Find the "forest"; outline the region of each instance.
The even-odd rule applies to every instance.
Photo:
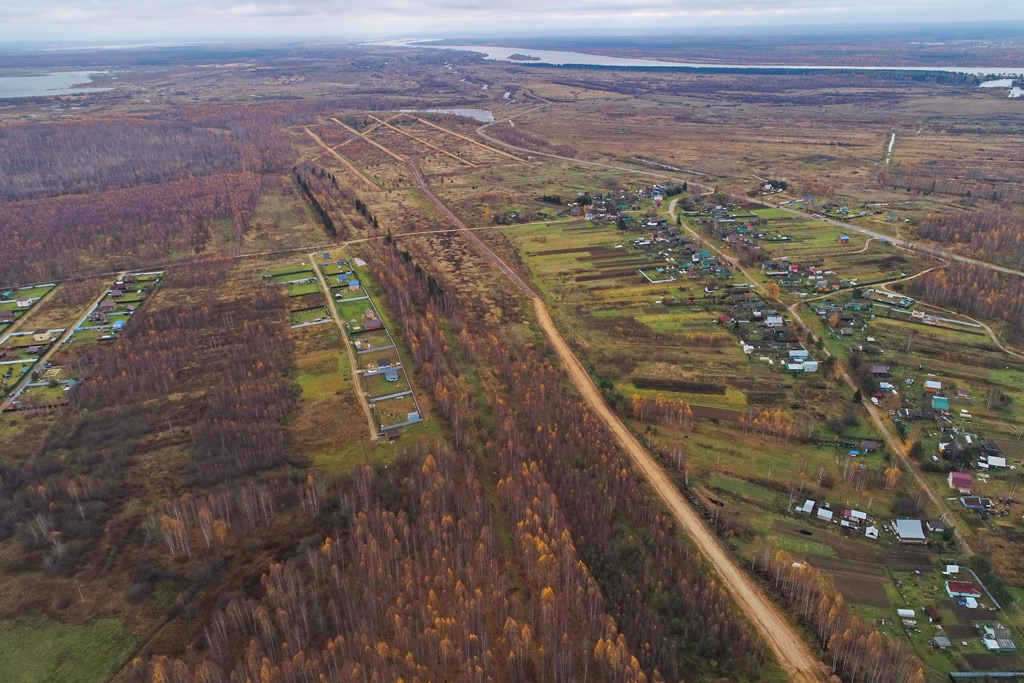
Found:
[[[1024,261],[1024,241],[1020,238],[1024,230],[1024,216],[1006,208],[991,208],[969,212],[930,214],[918,225],[918,231],[922,237],[946,244],[961,244],[969,246],[974,254],[984,259],[1019,267]]]
[[[66,278],[78,275],[159,264],[165,259],[204,253],[212,239],[214,222],[223,219],[229,221],[235,241],[242,239],[262,186],[262,176],[248,172],[205,176],[103,191],[81,195],[68,195],[0,203],[0,222],[3,226],[5,257],[0,264],[0,284],[11,285]]]
[[[957,262],[945,268],[927,272],[913,283],[911,292],[928,302],[941,306],[955,306],[969,314],[1002,320],[1007,323],[1010,331],[1018,335],[1024,332],[1024,277],[1000,273],[980,265]]]

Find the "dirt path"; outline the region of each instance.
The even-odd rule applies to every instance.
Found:
[[[64,330],[50,347],[38,360],[31,371],[24,376],[15,386],[14,390],[9,393],[0,406],[0,410],[6,409],[9,405],[21,395],[27,385],[32,381],[31,377],[34,371],[45,367],[45,363],[62,347],[64,343],[84,321],[92,311],[107,294],[110,288],[105,284],[103,289],[99,296],[90,303],[78,321]],[[124,276],[126,270],[118,273],[118,279]],[[29,317],[24,315],[23,319]]]
[[[367,137],[363,134],[345,124],[336,118],[329,119],[334,122],[358,138],[372,145],[398,161],[403,162],[406,160],[405,159],[379,143]]]
[[[305,126],[305,132],[309,135],[322,147],[333,156],[360,179],[368,185],[374,190],[381,193],[383,190],[334,149],[329,146],[318,136]]]
[[[983,267],[999,272],[1024,277],[1024,271],[1001,266],[985,261],[947,251],[918,244],[908,239],[894,237],[850,223],[840,221],[826,217],[816,218],[811,213],[740,195],[732,195],[735,199],[781,210],[799,217],[821,221],[924,254],[947,260],[953,260]],[[506,143],[484,132],[486,128],[496,122],[480,125],[476,130],[478,135],[496,145],[526,153],[592,167],[608,169],[679,183],[686,182],[693,186],[706,190],[714,190],[713,186],[702,184],[691,179],[685,179],[666,174],[619,165],[573,158],[546,152],[541,152]],[[527,114],[547,105],[540,105],[531,109],[523,111],[501,120],[506,120]]]
[[[737,604],[769,646],[781,666],[788,672],[791,681],[810,682],[822,680],[823,666],[794,627],[783,615],[777,606],[769,600],[751,578],[721,546],[713,533],[688,503],[662,468],[607,405],[596,386],[560,334],[541,299],[535,296],[532,301],[538,321],[562,362],[570,377],[593,411],[603,420],[683,530],[693,541],[701,553],[716,571]]]
[[[952,309],[925,302],[918,297],[918,302],[930,307],[964,319],[974,323],[978,325],[987,332],[992,342],[1001,350],[1005,353],[1014,357],[1024,359],[1024,354],[1003,344],[990,326],[983,322]],[[882,283],[878,288],[889,293],[895,293],[888,289],[889,283]],[[913,279],[927,272],[944,266],[928,269],[905,280]]]
[[[308,256],[327,300],[334,320],[341,334],[341,338],[348,355],[355,393],[363,410],[368,424],[371,443],[378,441],[378,433],[371,409],[362,388],[361,378],[358,369],[358,361],[343,325],[335,302],[330,295],[330,288],[327,283],[319,265],[316,260],[315,252],[308,254]]]
[[[556,327],[543,300],[521,276],[498,256],[446,206],[430,190],[415,164],[409,163],[424,195],[531,301],[540,327],[558,355],[575,386],[589,406],[604,422],[672,515],[681,529],[694,543],[722,580],[738,606],[769,646],[778,662],[789,674],[791,682],[810,683],[823,680],[823,665],[815,656],[801,635],[761,590],[756,583],[721,546],[713,533],[689,504],[666,473],[605,402],[601,394]]]
[[[929,499],[943,519],[951,512],[942,496],[937,495],[924,479],[909,456],[909,449],[893,431],[885,421],[886,415],[885,411],[871,403],[868,397],[862,397],[861,402],[886,442],[896,455],[902,469],[907,472],[914,478],[916,485],[925,491]],[[810,329],[797,310],[802,303],[828,297],[832,293],[793,303],[786,309],[806,334]],[[852,391],[857,391],[858,385],[842,364],[838,364],[838,375]],[[958,525],[955,529],[955,533],[964,553],[970,556],[973,552]],[[899,279],[899,281],[911,280],[933,270],[944,267],[944,264],[926,269],[909,277]],[[821,350],[827,358],[833,356],[826,347]]]
[[[521,162],[525,162],[526,160],[504,151],[480,142],[474,139],[420,118],[406,114],[408,116],[429,126],[481,147],[487,150],[505,157]]]
[[[379,123],[378,127],[383,126],[412,139],[438,152],[448,156],[463,164],[473,168],[477,167],[477,165],[429,142],[388,123],[372,115],[368,116]],[[368,129],[364,136],[370,131]]]

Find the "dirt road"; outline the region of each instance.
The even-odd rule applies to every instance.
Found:
[[[823,680],[823,667],[801,636],[753,580],[720,545],[714,534],[687,502],[666,473],[606,403],[588,374],[558,331],[540,297],[533,297],[532,301],[538,321],[574,383],[591,408],[606,424],[682,529],[693,541],[701,553],[716,571],[737,604],[769,646],[781,666],[788,672],[791,681],[810,682]]]
[[[315,252],[308,254],[308,256],[327,300],[334,320],[341,334],[341,339],[346,349],[348,355],[352,377],[354,391],[364,412],[369,428],[369,432],[371,443],[376,442],[379,434],[370,406],[362,389],[361,378],[358,371],[358,361],[343,325],[336,305],[330,294],[330,289],[316,260]]]
[[[910,240],[894,237],[853,224],[825,217],[817,218],[809,212],[791,208],[740,195],[732,195],[734,199],[784,211],[799,217],[817,220],[915,251],[946,260],[953,260],[983,267],[1002,273],[1024,277],[1024,271],[1010,268],[951,252],[918,244]],[[702,184],[696,181],[666,174],[613,164],[579,159],[546,152],[541,152],[506,143],[484,132],[486,128],[498,121],[479,126],[476,130],[478,135],[496,145],[526,153],[535,156],[551,158],[586,166],[608,169],[679,183],[686,182],[693,186],[706,190],[714,190],[713,186]],[[546,105],[541,105],[501,120],[507,120],[524,115],[541,108]]]
[[[306,133],[311,137],[322,147],[331,154],[350,171],[363,181],[373,190],[379,192],[383,191],[380,187],[366,176],[357,168],[334,149],[329,146],[318,136],[305,126]]]
[[[448,156],[465,165],[475,168],[477,165],[467,160],[437,146],[423,139],[405,131],[382,120],[373,115],[369,115],[370,118],[378,122],[378,127],[383,126],[411,139],[440,153]],[[364,136],[369,132],[367,131]]]
[[[716,571],[736,603],[768,645],[780,665],[788,672],[791,681],[810,683],[823,680],[823,667],[801,635],[761,590],[755,582],[722,547],[713,533],[689,504],[661,467],[605,402],[601,394],[556,327],[543,300],[521,276],[498,256],[443,203],[431,192],[418,168],[412,163],[408,163],[422,192],[481,252],[487,259],[510,279],[532,303],[539,325],[558,355],[575,386],[594,413],[601,418],[671,513],[683,532],[694,542],[700,552]]]
[[[979,320],[966,315],[958,311],[926,302],[918,297],[918,302],[928,307],[943,311],[949,314],[969,321],[978,325],[987,332],[992,342],[1001,350],[1009,355],[1019,358],[1024,358],[1024,354],[1003,344],[991,327],[985,323]],[[888,289],[889,283],[883,283],[877,288],[890,293],[895,293]],[[923,271],[907,279],[912,279],[938,268],[939,267]]]

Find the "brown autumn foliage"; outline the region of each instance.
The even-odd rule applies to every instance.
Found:
[[[568,145],[555,145],[544,139],[526,132],[507,123],[500,123],[489,128],[488,132],[504,142],[515,146],[538,151],[548,152],[567,157],[575,157],[579,151]]]
[[[1024,190],[1020,189],[1019,178],[1008,179],[1006,183],[999,184],[952,175],[952,170],[941,166],[926,163],[910,164],[892,163],[878,173],[878,181],[882,186],[900,188],[929,194],[933,193],[975,198],[998,202],[1007,202],[1020,203],[1024,202]]]
[[[487,442],[488,452],[498,455],[504,480],[527,468],[543,476],[566,519],[572,520],[569,530],[582,559],[606,599],[609,611],[629,643],[644,643],[636,655],[643,669],[676,681],[686,670],[703,667],[712,661],[741,677],[755,675],[765,658],[763,646],[735,614],[721,588],[713,584],[692,552],[680,539],[672,523],[658,509],[603,423],[560,389],[560,372],[526,351],[510,351],[487,327],[462,317],[463,308],[447,290],[428,283],[429,276],[391,245],[379,244],[376,255],[376,275],[384,285],[392,309],[400,312],[415,361],[432,380],[460,376],[462,368],[438,321],[445,310],[448,327],[461,330],[454,338],[463,356],[476,359],[476,366],[492,368],[501,391],[491,399],[491,410],[497,429],[475,429]],[[461,396],[454,379],[449,394]],[[474,429],[471,423],[456,432]]]
[[[779,594],[783,596],[789,608],[805,625],[826,652],[826,662],[846,681],[853,683],[923,683],[925,679],[922,664],[902,640],[886,637],[852,610],[834,584],[826,575],[782,550],[776,551],[769,545],[754,558],[754,566]]]
[[[915,280],[911,286],[911,292],[929,303],[941,306],[954,307],[968,314],[1006,321],[1013,333],[1024,334],[1024,277],[1000,273],[984,266],[957,262],[945,268],[928,272]]]
[[[222,262],[170,270],[163,286],[169,304],[140,311],[115,341],[65,350],[62,362],[73,376],[84,379],[68,394],[73,411],[53,424],[40,451],[14,454],[0,465],[0,539],[20,532],[26,561],[53,573],[70,571],[89,561],[107,545],[122,549],[126,539],[156,535],[145,515],[119,519],[126,503],[141,495],[135,471],[155,451],[170,459],[160,467],[170,469],[171,478],[146,478],[146,492],[174,501],[200,484],[218,495],[216,487],[236,488],[228,498],[249,495],[236,487],[245,476],[284,464],[282,422],[293,396],[290,382],[291,342],[286,299],[274,288],[258,288],[239,299],[224,292],[195,305],[181,299],[199,281],[219,292],[226,269]],[[267,478],[260,485],[283,502],[302,496],[282,493],[282,485]],[[225,509],[211,500],[212,510]],[[216,519],[231,520],[220,512]]]
[[[151,266],[175,254],[201,253],[212,239],[212,223],[220,218],[231,219],[235,239],[239,240],[247,228],[249,216],[257,201],[262,184],[261,176],[251,173],[215,175],[109,190],[87,195],[72,195],[0,203],[0,232],[7,257],[0,261],[0,283],[13,284],[61,279],[84,272],[104,272],[119,268]],[[95,264],[102,255],[102,265]]]
[[[971,212],[961,212],[941,214],[930,214],[917,226],[920,236],[947,244],[963,244],[969,246],[978,257],[1014,265],[1020,267],[1024,262],[1024,216],[1004,208],[994,208]]]

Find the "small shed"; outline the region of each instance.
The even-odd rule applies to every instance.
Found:
[[[817,511],[817,519],[827,522],[831,522],[833,519],[833,511],[822,508]]]
[[[934,396],[932,399],[932,408],[938,411],[949,412],[949,401],[947,397]]]
[[[924,386],[925,391],[928,392],[935,393],[941,390],[942,386],[941,381],[930,380],[926,380]]]

